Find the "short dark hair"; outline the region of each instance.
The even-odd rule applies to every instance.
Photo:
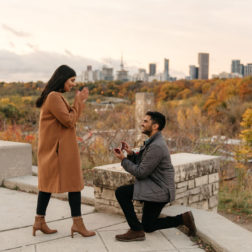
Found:
[[[150,116],[152,121],[154,122],[152,123],[155,123],[159,125],[158,130],[160,131],[164,128],[166,123],[166,119],[165,117],[162,113],[155,111],[149,111],[145,114],[149,116]]]

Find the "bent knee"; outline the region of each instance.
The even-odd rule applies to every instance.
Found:
[[[143,225],[143,228],[146,233],[150,233],[155,231],[154,227],[150,225]]]

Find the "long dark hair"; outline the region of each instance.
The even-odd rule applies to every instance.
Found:
[[[53,91],[64,92],[64,85],[67,80],[72,77],[76,76],[76,72],[73,69],[66,65],[61,65],[61,66],[57,68],[50,79],[42,92],[40,97],[37,99],[36,103],[36,107],[40,108],[43,104],[47,97],[49,93]]]

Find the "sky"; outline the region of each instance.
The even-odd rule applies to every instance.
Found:
[[[125,68],[132,74],[139,68],[144,68],[148,70],[149,63],[157,63],[157,72],[162,72],[164,58],[168,58],[170,62],[170,75],[181,78],[189,74],[189,65],[198,65],[198,52],[206,52],[210,54],[210,76],[224,71],[230,72],[231,59],[240,59],[243,64],[252,63],[252,0],[246,0],[95,0],[0,0],[0,81],[25,81],[48,80],[56,68],[62,64],[67,64],[75,69],[78,74],[90,64],[94,69],[106,64],[119,70],[121,55],[123,55]]]

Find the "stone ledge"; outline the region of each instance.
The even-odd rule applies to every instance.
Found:
[[[193,213],[196,225],[198,231],[197,235],[212,246],[217,252],[252,252],[252,233],[245,229],[230,221],[224,217],[218,214],[213,212],[196,209],[190,207],[178,206],[170,206],[163,209],[162,214],[172,216],[191,210]]]
[[[0,185],[1,185],[4,179],[14,177],[27,175],[31,175],[32,173],[32,152],[31,145],[26,143],[13,142],[5,141],[0,140],[0,171],[1,169],[0,176]]]
[[[17,177],[13,178],[5,179],[3,183],[4,187],[11,189],[27,192],[32,193],[38,193],[38,184],[37,177],[35,176],[23,176],[21,177]],[[94,191],[93,187],[85,186],[83,190],[81,192],[81,201],[83,204],[90,205],[94,205]],[[53,194],[52,197],[63,200],[68,200],[68,194],[66,193],[62,193],[60,194]]]
[[[175,171],[176,195],[176,199],[172,204],[190,205],[194,207],[205,209],[216,209],[218,202],[218,192],[217,185],[219,178],[218,174],[220,157],[206,155],[185,153],[171,154],[171,158]],[[114,196],[114,192],[118,186],[134,183],[135,178],[130,174],[128,173],[122,168],[120,163],[98,166],[94,168],[94,181],[93,181],[95,193],[95,199],[96,201],[95,206],[97,210],[104,209],[107,200],[107,205],[110,209],[114,209],[116,213],[120,212],[117,208],[116,200]],[[99,208],[99,204],[103,205]]]

